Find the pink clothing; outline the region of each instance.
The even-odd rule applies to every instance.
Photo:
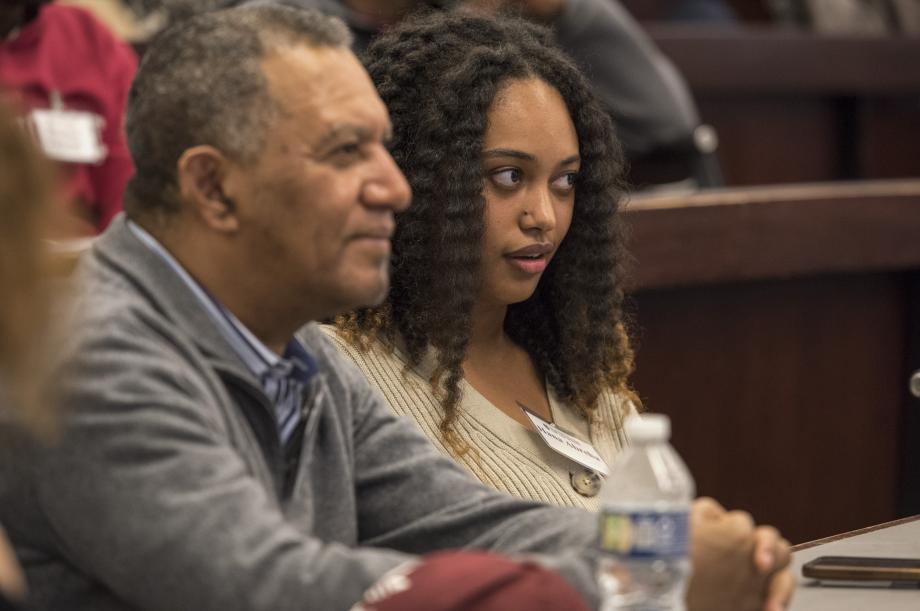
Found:
[[[123,121],[128,92],[137,66],[137,59],[132,49],[109,32],[107,28],[87,11],[76,7],[50,4],[42,7],[36,18],[6,40],[0,40],[0,86],[12,92],[15,105],[26,111],[50,108],[52,93],[58,93],[65,109],[90,112],[105,121],[99,137],[107,152],[101,163],[60,163],[65,199],[72,205],[82,206],[77,215],[88,219],[96,231],[101,231],[122,208],[122,195],[134,168],[125,141]]]

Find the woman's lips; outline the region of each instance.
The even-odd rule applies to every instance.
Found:
[[[543,272],[547,266],[549,258],[545,255],[541,255],[536,257],[505,256],[506,260],[514,267],[528,274],[538,274]]]
[[[504,254],[505,258],[511,265],[528,274],[538,274],[543,272],[547,267],[549,258],[554,250],[553,244],[549,242],[544,242],[529,245]]]
[[[549,242],[542,242],[528,245],[506,253],[506,256],[513,257],[532,257],[544,255],[547,255],[554,250],[554,245]]]

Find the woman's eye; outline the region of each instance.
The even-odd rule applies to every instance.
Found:
[[[522,173],[519,169],[513,168],[508,168],[493,172],[491,176],[493,181],[498,185],[502,187],[511,188],[515,187],[522,180]]]
[[[573,172],[569,172],[559,177],[552,183],[554,188],[565,192],[573,190],[575,186],[577,177],[577,173]]]

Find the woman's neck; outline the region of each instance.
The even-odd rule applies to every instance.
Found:
[[[507,306],[503,305],[490,306],[490,305],[476,304],[473,309],[471,330],[467,352],[468,358],[474,353],[492,353],[505,349],[510,341],[504,330],[504,323],[507,312]]]
[[[548,422],[553,421],[553,416],[549,403],[543,378],[529,354],[509,337],[503,328],[508,306],[485,307],[480,304],[473,309],[472,327],[463,367],[464,376],[467,382],[498,409],[530,430],[532,425],[521,409],[522,405]]]

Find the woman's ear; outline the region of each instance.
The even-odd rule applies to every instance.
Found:
[[[208,145],[200,145],[188,149],[180,156],[177,166],[177,180],[180,196],[189,208],[190,212],[195,215],[207,226],[219,231],[234,232],[239,229],[239,224],[235,202],[224,192],[224,185],[231,163],[218,149]]]

